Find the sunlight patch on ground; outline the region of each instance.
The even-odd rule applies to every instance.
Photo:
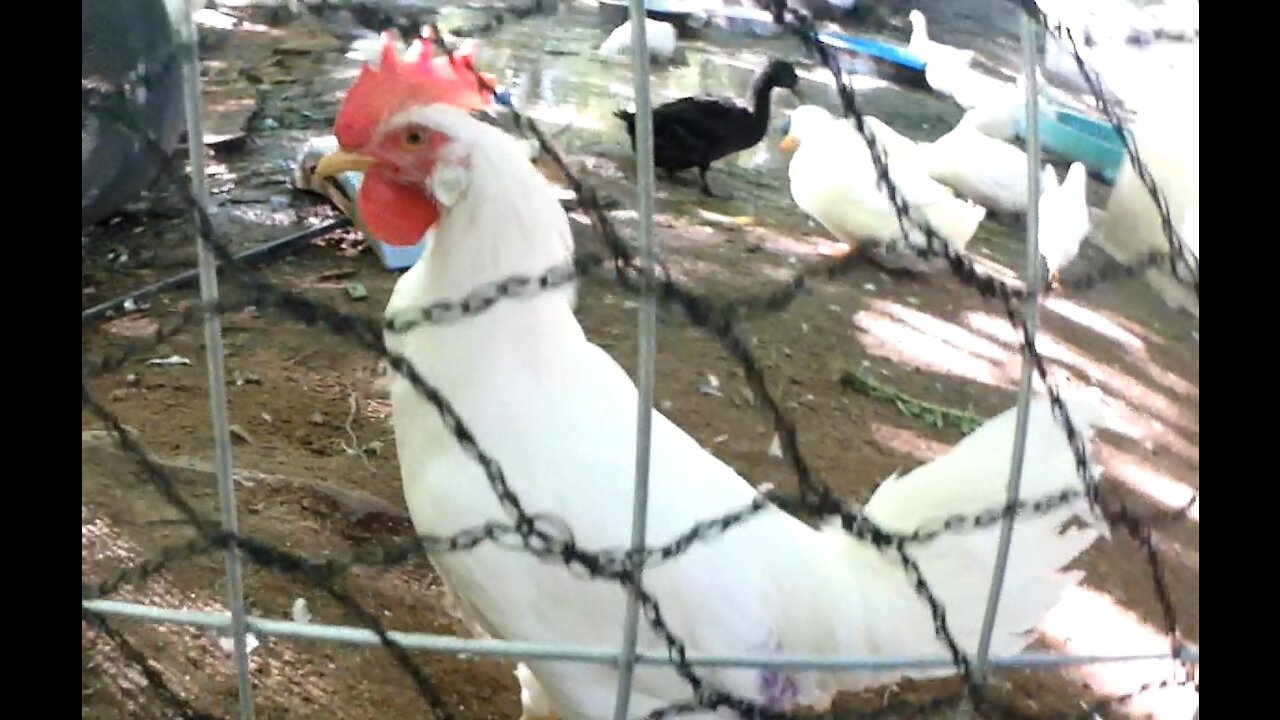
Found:
[[[1195,502],[1185,515],[1189,519],[1199,523],[1199,500],[1195,489],[1166,475],[1134,455],[1113,448],[1105,444],[1100,444],[1098,453],[1099,461],[1105,464],[1109,476],[1121,482],[1155,503],[1168,510],[1176,510],[1184,507],[1195,498]]]
[[[1046,617],[1038,629],[1052,647],[1064,652],[1083,655],[1113,655],[1169,652],[1170,644],[1166,635],[1144,622],[1109,596],[1089,588],[1077,586],[1066,591],[1062,600]],[[1172,660],[1154,660],[1141,662],[1113,663],[1075,668],[1068,671],[1104,696],[1118,696],[1134,692],[1146,684],[1183,676]],[[1136,717],[1150,716],[1154,720],[1192,720],[1198,705],[1198,693],[1190,685],[1152,690],[1138,695],[1125,707]]]
[[[951,448],[947,444],[935,441],[911,430],[878,423],[871,423],[871,432],[874,439],[882,446],[896,453],[912,457],[922,462],[928,462],[946,453]]]
[[[1150,337],[1151,333],[1143,332],[1141,327],[1125,319],[1103,311],[1096,311],[1064,298],[1050,298],[1044,302],[1043,307],[1124,347],[1126,351],[1141,359],[1140,366],[1156,382],[1172,392],[1192,397],[1198,397],[1199,390],[1197,386],[1157,365],[1149,356],[1146,342],[1140,338],[1135,333]]]
[[[1148,358],[1145,342],[1101,314],[1072,301],[1059,297],[1052,297],[1043,301],[1042,307],[1055,313],[1062,317],[1105,337],[1143,358]]]
[[[1010,387],[1015,381],[1018,365],[1016,356],[1005,348],[962,327],[890,301],[876,299],[868,302],[869,309],[856,312],[853,317],[859,343],[870,353],[904,365],[1000,387]]]
[[[1087,356],[1077,348],[1062,341],[1051,334],[1040,332],[1036,338],[1037,348],[1043,356],[1083,373],[1089,381],[1103,387],[1109,394],[1120,397],[1136,409],[1193,431],[1198,428],[1198,423],[1185,409],[1166,396],[1153,390],[1131,376]],[[970,312],[965,314],[965,324],[982,334],[1004,344],[1012,349],[1019,347],[1021,338],[1007,321],[990,313]]]

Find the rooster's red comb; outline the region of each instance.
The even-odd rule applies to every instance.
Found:
[[[447,104],[469,111],[488,107],[493,98],[494,77],[476,70],[474,57],[477,47],[474,42],[468,42],[450,55],[434,56],[432,33],[428,30],[408,48],[401,58],[397,51],[398,40],[392,31],[383,32],[381,52],[377,61],[366,63],[345,98],[335,121],[335,133],[341,147],[352,149],[365,146],[384,120],[409,107],[439,103]]]

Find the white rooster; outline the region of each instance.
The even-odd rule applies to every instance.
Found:
[[[419,262],[399,280],[388,306],[388,316],[468,294],[477,285],[515,275],[536,275],[572,259],[573,243],[566,215],[515,139],[467,114],[486,101],[460,67],[400,64],[385,56],[379,69],[365,68],[343,103],[334,128],[341,147],[316,168],[321,175],[359,169],[367,174],[358,203],[371,230],[393,242],[414,242],[430,228],[436,233]],[[445,398],[497,464],[527,512],[561,518],[584,549],[620,548],[629,544],[637,391],[624,369],[585,336],[572,311],[573,289],[565,287],[524,299],[504,301],[471,318],[387,338]],[[944,655],[928,610],[895,558],[833,528],[815,529],[775,508],[644,573],[645,586],[658,599],[666,622],[693,653],[784,653],[853,657]],[[612,646],[619,640],[627,594],[616,582],[590,580],[560,564],[492,544],[432,559],[475,623],[495,638]],[[408,509],[419,533],[451,534],[490,520],[509,520],[478,462],[461,448],[437,411],[398,374],[391,389],[398,454]],[[940,459],[881,485],[865,507],[869,516],[891,530],[910,530],[956,512],[971,513],[1002,504],[1015,422],[1011,411],[984,425]],[[754,488],[660,413],[653,412],[648,544],[667,543],[695,523],[744,506],[757,496]],[[1080,574],[1061,570],[1098,536],[1092,527],[1060,533],[1059,525],[1082,508],[1065,506],[1047,517],[1020,520],[1005,583],[1015,589],[1001,605],[992,652],[1015,653],[1031,642],[1028,633]],[[912,547],[925,576],[946,608],[951,629],[964,651],[975,651],[995,553],[995,529],[986,529]],[[596,720],[611,716],[618,679],[615,667],[537,660],[519,669],[526,719],[554,714],[566,720]],[[771,707],[825,706],[838,688],[859,689],[899,677],[900,672],[827,674],[716,668],[700,672],[714,686]],[[1045,401],[1032,403],[1023,493],[1031,498],[1078,483],[1071,452]],[[633,718],[691,697],[690,687],[671,668],[637,668],[629,709]],[[1086,429],[1101,417],[1091,403],[1076,403],[1070,408],[1079,428]],[[640,649],[660,652],[666,646],[646,627],[640,635]]]

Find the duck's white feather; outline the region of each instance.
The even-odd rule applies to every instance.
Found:
[[[909,14],[908,18],[912,28],[907,50],[918,57],[926,63],[936,61],[951,62],[967,65],[973,61],[976,53],[972,50],[959,48],[932,40],[929,36],[927,20],[923,12],[914,8]]]
[[[791,115],[791,134],[801,141],[789,164],[791,194],[798,206],[844,242],[892,243],[902,240],[901,226],[892,203],[880,187],[869,149],[861,134],[849,123],[835,118],[820,107],[810,105],[797,108]],[[877,135],[872,124],[873,135],[881,144],[888,138],[889,174],[917,221],[922,220],[957,251],[963,251],[985,215],[985,209],[956,197],[949,189],[929,177],[919,165],[909,139]],[[906,241],[918,247],[924,247],[927,239],[916,224],[908,220]]]
[[[1026,213],[1028,200],[1027,155],[1023,150],[1006,142],[992,138],[969,125],[960,124],[941,138],[920,148],[920,156],[932,178],[954,190],[959,194],[993,211],[1009,213]]]

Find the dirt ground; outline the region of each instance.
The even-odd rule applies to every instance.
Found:
[[[836,282],[818,282],[785,313],[754,320],[746,327],[778,393],[798,423],[802,447],[813,467],[847,498],[866,499],[880,479],[934,457],[962,436],[955,426],[931,427],[888,402],[843,386],[840,377],[858,371],[912,398],[988,418],[1013,405],[1020,363],[1018,346],[999,309],[943,274],[915,280],[892,279],[868,265]],[[315,560],[409,537],[386,401],[378,389],[376,360],[336,336],[292,322],[270,308],[252,308],[223,317],[240,525],[244,532]],[[1145,512],[1169,511],[1198,493],[1199,323],[1170,309],[1139,280],[1048,301],[1042,315],[1041,346],[1058,381],[1097,384],[1122,411],[1127,433],[1104,433],[1100,455],[1109,490]],[[243,25],[206,50],[207,119],[230,136],[210,150],[210,177],[224,237],[243,248],[337,216],[336,211],[287,185],[298,142],[328,131],[342,87],[342,44],[309,17],[282,27]],[[660,185],[657,243],[679,282],[722,298],[755,291],[832,252],[832,242],[789,201],[784,167],[772,159],[752,168],[726,163],[710,179],[734,199],[705,201],[687,187]],[[172,467],[182,493],[207,517],[218,517],[203,338],[198,329],[179,335],[118,371],[88,380],[88,389]],[[411,681],[382,648],[263,638],[250,657],[258,718],[345,718],[424,717],[428,712]],[[664,413],[753,482],[794,487],[784,463],[769,454],[768,418],[750,402],[740,372],[713,341],[674,314],[663,312],[658,327],[657,399]],[[1047,620],[1036,647],[1086,653],[1159,652],[1167,647],[1149,570],[1137,545],[1118,532],[1084,556],[1085,586]],[[82,501],[84,580],[90,583],[195,535],[96,430],[100,427],[86,411]],[[160,197],[85,235],[84,308],[192,266],[191,239],[173,202]],[[378,318],[396,280],[353,232],[314,241],[262,267],[263,277],[348,312]],[[112,620],[180,695],[218,718],[235,715],[234,668],[211,631]],[[1169,676],[1169,663],[1134,663],[1132,667],[1070,672],[996,672],[995,690],[1034,717],[1066,717],[1097,697],[1118,695]],[[354,570],[341,585],[393,629],[460,635],[428,562],[418,560],[393,570]],[[458,718],[518,718],[518,687],[508,664],[417,652],[417,660]],[[102,634],[85,623],[83,701],[85,718],[169,717],[155,693]],[[221,553],[174,564],[143,587],[125,587],[113,598],[204,610],[225,609],[225,575]],[[1184,637],[1199,643],[1198,503],[1184,518],[1158,529],[1156,538]],[[613,219],[626,230],[634,195],[621,132],[612,128],[563,136],[570,160],[587,180],[623,204]],[[631,372],[636,360],[634,304],[602,275],[583,283],[578,314],[588,334]],[[361,624],[302,579],[248,565],[244,572],[250,613],[287,620],[297,599],[305,599],[314,623]],[[194,295],[190,290],[153,295],[140,307],[83,330],[83,356],[96,359],[170,321]],[[837,701],[836,718],[884,705],[959,695],[957,682],[910,683]],[[986,223],[972,247],[990,269],[1010,273],[1022,263],[1021,228]],[[1191,719],[1196,694],[1179,689],[1148,693],[1106,716]],[[522,27],[598,38],[604,33],[579,11],[569,19],[531,18]],[[584,219],[572,212],[579,248],[600,247]],[[537,45],[541,36],[503,27],[506,46]],[[177,355],[191,365],[150,366],[145,360]],[[355,281],[367,289],[368,299],[353,299],[345,287]],[[553,111],[552,103],[527,103],[536,118]],[[1102,262],[1087,246],[1077,263]],[[718,379],[719,393],[704,392],[710,375]],[[723,218],[754,215],[748,227]],[[679,92],[657,81],[654,92]]]

